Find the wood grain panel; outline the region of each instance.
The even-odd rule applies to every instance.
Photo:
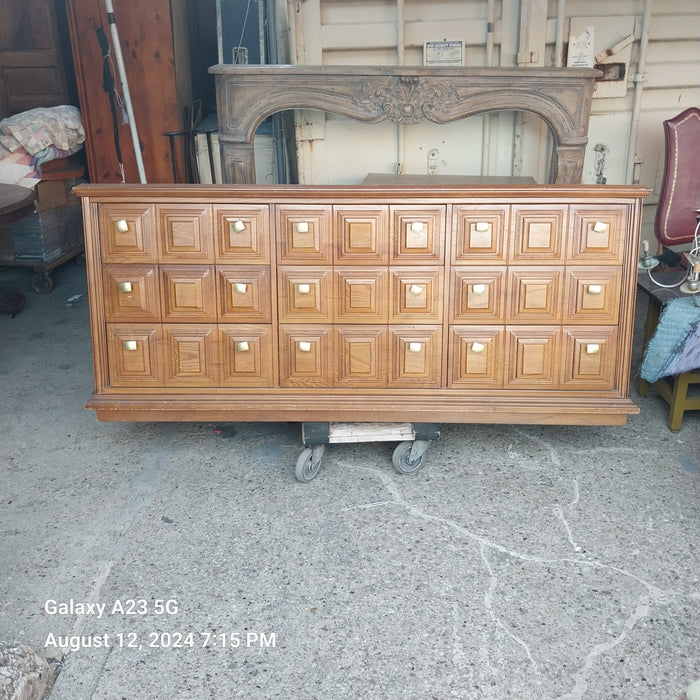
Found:
[[[388,328],[381,326],[334,326],[335,339],[336,369],[335,385],[345,387],[381,388],[387,386],[388,344]]]
[[[339,265],[357,265],[362,264],[375,265],[388,263],[389,234],[388,229],[388,208],[385,204],[374,207],[358,205],[335,205],[334,210],[334,229],[333,233],[336,244],[334,262]]]
[[[456,264],[467,264],[471,265],[482,264],[492,265],[500,261],[505,261],[508,245],[510,205],[495,206],[487,205],[463,205],[453,207],[452,228],[452,262]]]
[[[276,385],[277,374],[274,364],[274,339],[271,325],[251,324],[220,324],[218,328],[219,338],[218,342],[221,365],[221,385],[235,387],[271,387]]]
[[[233,206],[214,206],[213,211],[215,245],[217,262],[228,264],[245,263],[270,264],[270,240],[269,209],[268,205],[250,205],[240,204]]]
[[[215,325],[183,324],[163,324],[165,386],[178,387],[213,387],[219,384],[218,357],[218,337]]]
[[[217,318],[217,310],[214,266],[198,265],[160,265],[161,281],[162,315],[163,321],[195,322],[200,321],[208,321],[215,322]]]
[[[124,203],[106,203],[99,205],[99,230],[101,254],[102,261],[107,263],[154,262],[158,261],[158,247],[155,232],[155,218],[153,206],[148,204]]]
[[[447,386],[467,388],[503,388],[505,356],[504,328],[500,326],[474,326],[451,326],[449,337],[449,362],[450,373]]]
[[[159,284],[159,278],[157,267],[152,265],[105,265],[102,272],[105,300],[105,316],[108,321],[157,322],[161,319]]]
[[[271,291],[270,268],[266,266],[249,266],[216,266],[218,302],[218,321],[230,322],[267,323],[271,322]]]

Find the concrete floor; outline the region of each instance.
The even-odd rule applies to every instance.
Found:
[[[101,424],[83,406],[93,387],[85,271],[72,261],[56,271],[54,292],[43,297],[30,291],[28,268],[1,271],[0,288],[21,287],[29,300],[20,316],[0,318],[0,378],[2,390],[0,497],[0,640],[29,645],[60,664],[51,700],[112,700],[149,698],[339,700],[349,699],[602,700],[677,700],[700,673],[700,411],[687,414],[679,434],[666,429],[666,406],[656,394],[637,401],[643,410],[624,427],[563,427],[446,425],[420,473],[402,477],[391,466],[392,443],[330,445],[319,476],[306,486],[294,481],[293,468],[302,446],[298,423],[238,424],[232,437],[219,437],[213,424]],[[65,652],[55,645],[63,640],[81,647]],[[638,336],[633,375],[640,360]]]

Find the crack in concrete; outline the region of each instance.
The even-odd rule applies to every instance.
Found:
[[[581,700],[588,689],[588,675],[597,659],[627,640],[638,623],[650,614],[653,603],[670,596],[700,600],[700,593],[689,593],[662,589],[625,569],[593,559],[584,554],[577,557],[563,557],[557,558],[541,557],[510,549],[473,532],[463,525],[451,519],[430,513],[406,500],[401,494],[395,481],[383,472],[375,468],[359,467],[378,476],[384,487],[392,497],[390,502],[403,508],[414,517],[448,528],[478,544],[480,555],[490,579],[490,585],[484,596],[485,608],[492,620],[511,639],[523,649],[534,671],[540,675],[538,666],[527,642],[510,631],[498,617],[494,608],[493,595],[498,585],[498,579],[486,554],[489,549],[522,561],[538,564],[570,564],[615,572],[640,584],[647,590],[640,595],[635,610],[625,621],[621,633],[613,640],[596,646],[588,652],[580,668],[574,675],[574,688],[556,700]],[[562,522],[567,532],[568,539],[576,552],[582,551],[577,544],[563,509],[569,510],[576,506],[580,499],[580,482],[575,478],[573,482],[573,498],[563,508],[558,504],[553,509]],[[547,449],[553,466],[561,466],[561,460],[553,446],[540,438],[529,435],[525,431],[515,430],[523,437],[539,443]],[[453,649],[458,659],[463,652]],[[453,628],[453,640],[456,635]],[[619,450],[627,452],[635,450]]]

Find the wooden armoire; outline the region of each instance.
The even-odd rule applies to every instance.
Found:
[[[155,183],[171,183],[175,180],[170,140],[166,133],[184,130],[188,125],[188,112],[192,99],[192,87],[187,0],[121,0],[114,4],[116,21],[147,181]],[[90,181],[96,183],[117,183],[122,181],[115,143],[114,126],[109,96],[103,87],[103,71],[107,62],[119,94],[123,94],[104,2],[100,0],[66,0],[69,29],[81,112],[86,132],[86,155]],[[123,110],[117,105],[117,132],[122,155],[126,183],[138,183],[139,178],[130,125],[123,120]],[[178,178],[184,173],[181,139],[177,139],[175,149]],[[100,28],[104,33],[112,50],[106,63],[98,39]]]

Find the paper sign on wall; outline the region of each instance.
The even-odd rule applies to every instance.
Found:
[[[567,66],[577,68],[592,68],[594,64],[595,49],[594,48],[594,34],[595,30],[594,26],[587,26],[584,31],[577,36],[570,35],[569,40]]]

